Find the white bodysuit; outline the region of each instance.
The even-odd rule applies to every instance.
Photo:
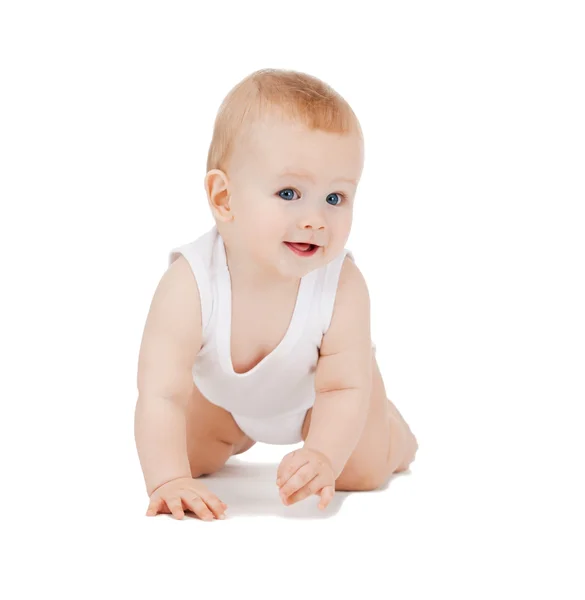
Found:
[[[353,260],[353,255],[347,248],[325,266],[314,270],[302,278],[292,318],[285,336],[274,350],[252,369],[240,374],[233,370],[230,348],[231,322],[231,280],[227,264],[224,242],[215,225],[211,230],[194,241],[171,250],[168,257],[169,266],[181,253],[188,262],[194,274],[200,293],[203,330],[201,348],[192,369],[194,383],[208,400],[230,412],[241,430],[254,441],[272,444],[293,444],[302,441],[301,430],[307,410],[312,407],[315,399],[315,373],[322,337],[330,325],[341,267],[346,254]]]

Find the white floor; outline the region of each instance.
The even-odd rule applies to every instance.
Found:
[[[422,445],[410,472],[394,475],[384,488],[371,492],[338,492],[326,512],[318,510],[316,495],[288,508],[280,503],[274,481],[279,458],[295,447],[257,445],[245,454],[231,458],[221,472],[202,479],[229,507],[229,518],[206,523],[188,514],[181,522],[168,515],[144,517],[147,501],[139,470],[126,471],[133,461],[131,443],[125,447],[127,464],[113,465],[114,449],[101,458],[109,464],[99,467],[99,452],[93,456],[96,471],[78,472],[58,469],[58,477],[42,476],[50,485],[39,485],[36,498],[26,498],[21,509],[17,488],[12,489],[10,510],[2,514],[2,531],[8,531],[8,550],[14,566],[3,580],[21,592],[6,598],[40,597],[53,590],[65,598],[143,598],[251,595],[261,598],[313,598],[337,595],[407,598],[520,598],[538,594],[543,598],[583,598],[583,515],[576,470],[550,464],[502,462],[503,454],[494,448],[491,461],[474,446],[470,436],[460,435],[458,442],[465,445],[455,455],[448,444],[438,442],[438,429],[427,437],[419,430]],[[108,478],[106,468],[116,469]]]

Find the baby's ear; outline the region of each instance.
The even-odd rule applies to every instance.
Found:
[[[216,169],[212,169],[205,175],[204,185],[207,195],[209,204],[214,216],[221,221],[230,221],[233,217],[229,203],[230,198],[229,193],[227,176],[222,170]]]

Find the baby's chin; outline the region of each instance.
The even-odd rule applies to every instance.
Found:
[[[315,253],[309,256],[304,256],[296,254],[288,247],[283,242],[282,247],[281,257],[278,262],[278,270],[281,275],[286,278],[299,278],[324,265],[323,257],[324,249],[320,246]]]

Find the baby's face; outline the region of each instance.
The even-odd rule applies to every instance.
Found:
[[[285,277],[300,277],[328,263],[344,249],[351,229],[354,199],[363,167],[363,143],[359,133],[337,134],[309,130],[302,125],[271,116],[255,126],[249,135],[236,146],[231,160],[229,190],[234,220],[231,224],[233,234],[238,238],[238,244],[250,258]],[[299,256],[284,242],[305,242],[318,245],[317,251],[310,256]]]

